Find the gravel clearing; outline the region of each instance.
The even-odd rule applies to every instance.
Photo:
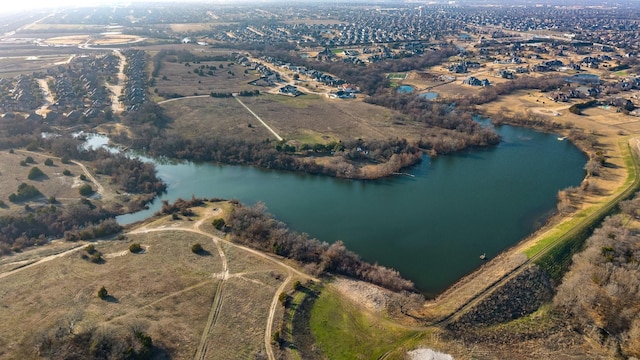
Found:
[[[384,310],[387,304],[389,297],[388,291],[375,285],[360,281],[343,278],[338,278],[332,285],[345,296],[355,302],[364,306],[369,310],[379,312]]]
[[[453,356],[443,353],[435,351],[431,349],[427,349],[421,348],[423,349],[416,349],[408,352],[409,358],[412,360],[454,360]]]

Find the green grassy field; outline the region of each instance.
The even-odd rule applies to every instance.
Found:
[[[375,359],[389,351],[396,349],[401,344],[415,336],[418,332],[406,329],[387,320],[373,315],[364,311],[328,288],[324,288],[311,311],[310,324],[311,331],[326,358],[333,359]]]

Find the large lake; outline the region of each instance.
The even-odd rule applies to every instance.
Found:
[[[522,128],[504,126],[497,129],[503,140],[499,145],[488,149],[475,149],[459,154],[431,159],[426,156],[421,164],[407,170],[416,177],[397,176],[376,181],[356,181],[236,166],[228,166],[203,163],[158,164],[159,175],[169,185],[167,193],[155,201],[148,210],[119,217],[119,222],[125,224],[149,217],[160,208],[162,199],[174,200],[178,198],[203,197],[235,198],[250,205],[262,200],[276,217],[295,229],[327,242],[343,240],[347,246],[367,260],[395,268],[405,277],[411,279],[426,295],[435,295],[482,264],[481,253],[491,257],[512,246],[542,225],[555,208],[557,191],[566,187],[579,185],[585,174],[583,168],[587,158],[568,141],[558,141],[557,136]]]

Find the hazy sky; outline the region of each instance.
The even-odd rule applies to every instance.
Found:
[[[1,6],[0,4],[0,12],[4,12],[29,9],[48,8],[67,6],[72,5],[72,6],[79,5],[96,5],[108,2],[104,0],[5,0]]]

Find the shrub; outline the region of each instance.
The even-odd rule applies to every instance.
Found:
[[[18,186],[17,193],[13,193],[9,195],[9,199],[11,202],[15,202],[29,199],[37,196],[41,194],[38,189],[31,185],[24,183],[22,183]]]
[[[51,204],[55,204],[57,202],[57,198],[56,200],[55,196],[50,196],[48,199],[48,203]]]
[[[87,180],[87,176],[86,178],[85,174],[82,174],[79,176],[80,180],[85,181]]]
[[[85,251],[90,255],[95,253],[96,251],[95,246],[92,244],[90,244],[85,247]]]
[[[25,158],[25,162],[28,163],[35,163],[35,160],[30,156],[29,156]]]
[[[53,160],[51,158],[47,158],[44,162],[45,165],[48,166],[53,166],[54,164]]]
[[[27,166],[27,163],[23,160],[19,162],[20,166]]]
[[[69,164],[70,162],[68,158],[66,157],[62,157],[61,159],[61,163],[64,164]]]
[[[223,230],[226,224],[224,219],[220,218],[212,221],[212,225],[218,230]]]
[[[5,208],[3,207],[7,207],[6,203],[2,200],[0,200],[0,207]]]
[[[10,154],[14,154],[15,153],[14,149],[10,149],[9,152]]]
[[[102,286],[98,291],[97,295],[98,295],[99,298],[104,300],[108,295],[108,292],[104,286]]]
[[[101,263],[103,260],[100,253],[96,251],[96,252],[93,253],[90,259],[91,262],[96,263]]]
[[[70,170],[66,169],[64,170],[63,170],[62,174],[66,176],[71,176],[72,174]]]
[[[28,179],[33,180],[38,178],[44,176],[44,174],[38,167],[34,167],[32,168],[31,168],[28,174]]]
[[[133,253],[138,253],[142,251],[143,250],[140,245],[141,244],[135,243],[133,244],[131,244],[129,248],[129,251]]]
[[[79,189],[79,191],[80,195],[85,196],[89,196],[93,194],[95,192],[89,184],[83,184]]]
[[[191,250],[193,253],[198,254],[202,253],[204,250],[200,243],[195,243],[197,244],[192,245]]]

